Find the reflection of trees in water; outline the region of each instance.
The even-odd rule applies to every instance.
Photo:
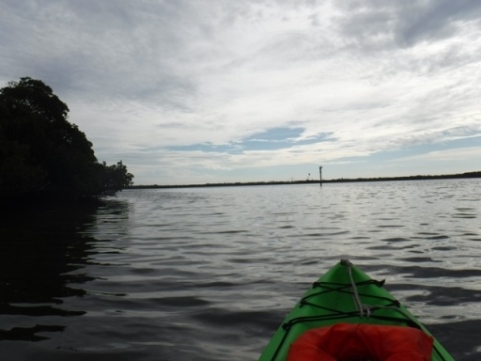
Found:
[[[21,319],[28,317],[32,327],[14,327],[8,330],[0,330],[0,340],[25,340],[34,341],[47,338],[35,334],[42,332],[63,331],[64,326],[46,324],[48,319],[42,318],[41,324],[37,324],[35,316],[81,316],[87,312],[83,310],[67,310],[61,306],[64,298],[75,296],[82,297],[87,292],[77,286],[95,278],[82,272],[83,268],[93,262],[88,258],[95,250],[97,241],[92,235],[92,229],[96,228],[99,212],[105,215],[122,213],[122,218],[128,218],[128,204],[116,201],[110,201],[100,206],[52,206],[44,209],[12,210],[0,219],[0,315],[16,315]]]
[[[112,199],[111,200],[104,202],[104,204],[98,207],[94,223],[89,224],[88,229],[89,233],[95,233],[97,238],[101,238],[103,240],[109,240],[112,236],[116,238],[128,234],[129,230],[129,224],[128,220],[129,216],[129,203]]]

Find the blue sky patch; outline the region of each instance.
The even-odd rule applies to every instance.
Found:
[[[213,152],[217,153],[221,153],[238,154],[242,153],[242,150],[240,146],[233,144],[224,144],[218,145],[210,143],[200,143],[196,144],[181,146],[172,146],[167,149],[177,151],[184,151],[188,152],[199,151],[209,153]]]
[[[180,151],[199,151],[208,153],[213,152],[234,154],[238,154],[244,151],[271,150],[276,150],[288,148],[293,146],[313,144],[330,140],[330,133],[322,133],[312,138],[297,140],[305,130],[305,128],[299,127],[294,128],[282,127],[269,129],[259,133],[254,134],[246,138],[236,142],[218,145],[210,143],[204,143],[181,146],[177,146],[169,147],[169,150]]]
[[[255,134],[245,139],[245,141],[271,142],[284,141],[297,138],[302,135],[306,128],[299,127],[293,128],[284,127],[275,128],[269,129],[260,133]]]

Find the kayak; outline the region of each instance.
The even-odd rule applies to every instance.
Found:
[[[341,260],[313,284],[286,317],[260,356],[259,361],[293,361],[328,360],[359,361],[370,360],[374,361],[399,360],[454,361],[454,359],[419,320],[384,288],[384,281],[373,280],[348,260]]]

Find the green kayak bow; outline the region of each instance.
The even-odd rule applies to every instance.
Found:
[[[455,361],[452,357],[419,320],[414,316],[384,288],[384,281],[378,281],[371,278],[347,260],[342,260],[321,277],[320,277],[298,302],[284,320],[260,356],[259,361],[287,361],[290,347],[302,335],[315,329],[320,330],[335,327],[341,324],[353,327],[357,325],[378,325],[381,330],[386,326],[393,326],[401,331],[408,331],[413,328],[428,336],[432,343],[431,357],[426,360],[437,361]],[[371,342],[383,343],[385,341],[377,339]]]

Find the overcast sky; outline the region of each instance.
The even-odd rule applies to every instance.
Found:
[[[293,0],[262,1],[202,0],[0,0],[0,87],[25,75],[45,81],[70,108],[69,121],[78,125],[93,143],[97,158],[110,164],[122,159],[134,176],[135,184],[168,184],[305,179],[319,178],[319,166],[323,166],[323,178],[396,176],[457,173],[481,170],[481,1],[477,0],[358,0],[307,1]]]

